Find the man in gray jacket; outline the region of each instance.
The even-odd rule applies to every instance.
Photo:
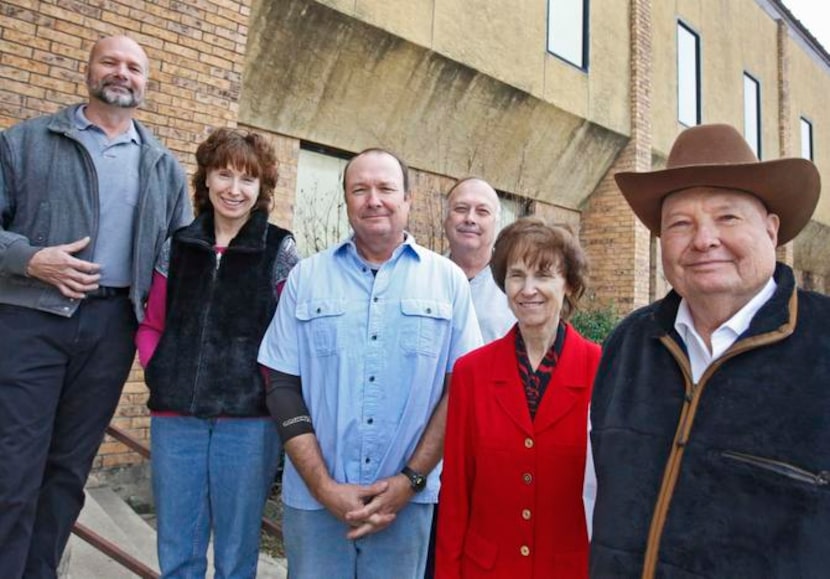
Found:
[[[134,333],[150,284],[155,257],[168,235],[191,219],[184,172],[172,154],[132,117],[143,100],[148,71],[148,57],[139,45],[123,35],[101,39],[91,48],[86,77],[90,101],[50,115],[25,121],[0,133],[0,353],[0,527],[0,568],[6,578],[52,577],[84,500],[83,487],[105,430],[114,412],[134,357]]]

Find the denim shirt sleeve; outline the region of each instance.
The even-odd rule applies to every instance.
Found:
[[[258,362],[266,367],[296,376],[300,376],[300,361],[296,315],[298,283],[301,264],[293,268],[284,287],[278,303],[277,310],[270,323],[261,343],[258,356]]]

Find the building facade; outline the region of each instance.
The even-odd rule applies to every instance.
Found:
[[[311,252],[347,233],[338,184],[344,158],[367,147],[382,146],[398,152],[413,167],[414,203],[410,227],[419,241],[441,252],[445,248],[441,225],[443,195],[457,178],[472,174],[488,179],[502,195],[505,216],[533,213],[576,227],[593,265],[587,307],[613,306],[620,315],[662,296],[667,288],[661,269],[658,243],[630,212],[612,179],[616,171],[647,171],[663,166],[674,138],[685,126],[725,121],[741,129],[762,160],[786,156],[809,156],[830,181],[830,110],[823,104],[830,91],[830,56],[778,0],[445,0],[156,0],[139,3],[117,0],[5,0],[0,7],[0,128],[81,100],[85,95],[83,76],[88,49],[98,36],[127,32],[146,47],[152,63],[146,103],[139,116],[192,169],[195,146],[216,126],[242,126],[268,134],[278,151],[280,174],[273,220],[295,231],[303,251]],[[823,195],[813,221],[778,257],[794,265],[803,286],[830,293],[830,195]],[[126,387],[115,423],[146,439],[148,427],[142,372],[137,367]],[[107,440],[98,459],[101,468],[137,462],[118,442]]]

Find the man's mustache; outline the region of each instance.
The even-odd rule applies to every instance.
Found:
[[[125,89],[132,94],[134,93],[134,89],[130,85],[128,82],[122,81],[115,78],[110,77],[102,80],[101,84],[102,88],[117,87]]]

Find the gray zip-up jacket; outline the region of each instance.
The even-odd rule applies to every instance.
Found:
[[[0,303],[23,306],[67,317],[73,316],[80,302],[63,296],[56,287],[26,275],[26,268],[33,255],[44,247],[70,243],[89,235],[91,242],[76,257],[90,261],[98,230],[98,181],[91,157],[78,139],[74,119],[76,105],[49,116],[38,117],[15,125],[0,133]],[[133,268],[130,295],[138,320],[143,319],[144,304],[149,290],[155,259],[167,237],[192,219],[184,171],[171,152],[161,145],[141,123],[135,122],[142,144],[139,168],[139,198],[136,212],[133,246]]]

